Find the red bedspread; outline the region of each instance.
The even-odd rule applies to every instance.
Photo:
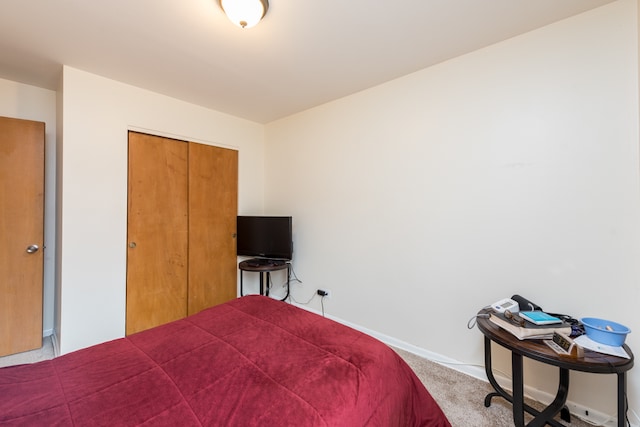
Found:
[[[130,336],[71,353],[49,361],[0,369],[0,425],[88,426],[92,425],[207,426],[450,426],[436,403],[411,370],[395,352],[375,339],[338,323],[282,302],[260,296],[247,296],[204,311],[196,315]]]

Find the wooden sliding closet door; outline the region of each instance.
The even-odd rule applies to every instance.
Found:
[[[187,304],[188,234],[188,144],[181,141],[133,132],[129,132],[128,203],[127,293],[126,298],[126,335],[185,317]]]
[[[194,143],[189,143],[189,292],[188,315],[194,314],[204,309],[230,300],[237,297],[237,263],[235,234],[236,230],[238,173],[238,152],[234,150]]]
[[[238,151],[138,133],[129,132],[128,254],[127,265],[126,335],[185,317],[237,297],[236,231],[238,170]]]
[[[0,117],[0,356],[41,348],[43,328],[42,315],[43,292],[44,194],[45,123],[40,122]]]

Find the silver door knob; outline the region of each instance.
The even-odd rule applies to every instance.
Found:
[[[129,245],[130,248],[136,248],[137,244],[134,242],[130,242]]]
[[[27,253],[32,254],[38,251],[39,250],[39,246],[37,245],[31,245],[27,247],[26,250]]]

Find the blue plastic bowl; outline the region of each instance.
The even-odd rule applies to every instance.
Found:
[[[621,324],[603,319],[595,318],[582,318],[581,320],[585,328],[587,336],[594,341],[607,345],[614,346],[621,346],[624,344],[627,334],[631,332],[629,328]]]

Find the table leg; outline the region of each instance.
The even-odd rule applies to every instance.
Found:
[[[485,371],[489,382],[495,391],[486,395],[484,405],[488,408],[491,404],[491,399],[494,397],[502,397],[508,401],[512,402],[511,396],[497,383],[493,374],[492,369],[491,342],[489,338],[485,337],[484,342]]]
[[[626,420],[626,372],[616,374],[618,375],[617,387],[617,397],[618,401],[617,408],[617,415],[618,421],[617,423],[618,427],[624,427],[627,425]]]
[[[522,356],[512,351],[512,371],[513,403],[513,413],[514,425],[517,427],[524,427],[524,407],[523,374],[523,363]]]
[[[259,272],[259,289],[260,295],[265,295],[264,292],[264,281],[263,277],[264,273],[263,272]]]
[[[513,405],[514,417],[514,422],[516,417],[517,407],[518,406],[522,407],[519,411],[521,415],[522,413],[523,410],[535,417],[539,415],[540,411],[523,402],[523,397],[520,400],[521,404],[517,405],[514,402],[515,397],[513,397],[498,384],[493,374],[492,369],[491,346],[491,340],[485,336],[484,348],[485,352],[485,371],[489,382],[495,391],[486,395],[484,403],[485,407],[489,407],[493,397],[502,397]],[[516,372],[520,372],[519,377],[519,383],[523,385],[522,362],[522,356],[520,356],[520,369],[515,368],[512,374],[515,382]],[[562,424],[554,420],[550,420],[546,422],[555,427],[564,427]],[[524,425],[524,416],[522,414],[523,423],[519,425]],[[523,386],[521,388],[521,395],[523,396]],[[519,365],[517,361],[515,365]]]
[[[268,296],[269,294],[270,282],[271,284],[270,272],[266,272],[266,278],[265,291],[265,295]]]
[[[550,404],[528,424],[528,427],[544,427],[547,423],[551,423],[553,421],[553,417],[560,412],[564,408],[568,396],[569,384],[569,370],[564,368],[559,368],[559,383],[558,390],[553,402]]]
[[[290,265],[287,265],[287,271],[286,290],[286,295],[280,300],[284,301],[289,297],[290,291],[290,269],[291,269]]]

